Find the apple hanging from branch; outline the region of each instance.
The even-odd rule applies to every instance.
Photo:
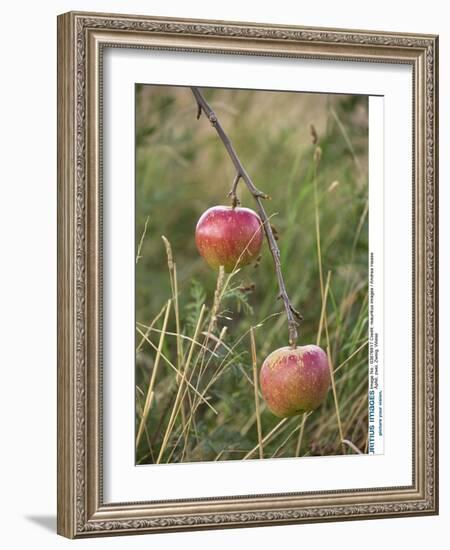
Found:
[[[259,256],[264,235],[260,218],[253,210],[241,207],[221,206],[215,206],[204,212],[198,221],[195,234],[195,239],[198,250],[201,255],[210,266],[217,270],[222,264],[226,272],[230,273],[235,269],[255,262]]]
[[[288,417],[293,416],[316,409],[324,401],[330,386],[330,373],[328,359],[326,352],[316,345],[299,346],[294,349],[287,347],[280,348],[272,352],[265,360],[260,371],[260,385],[263,397],[269,409],[276,415],[280,417]]]

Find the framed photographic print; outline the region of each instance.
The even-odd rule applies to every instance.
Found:
[[[58,533],[74,537],[436,514],[438,510],[437,327],[437,160],[438,38],[434,36],[71,12],[58,17]]]

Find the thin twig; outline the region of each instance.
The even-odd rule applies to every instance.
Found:
[[[255,341],[254,330],[252,326],[250,329],[251,350],[252,356],[253,378],[254,388],[254,394],[256,417],[257,429],[259,449],[259,458],[262,459],[264,458],[263,449],[262,434],[261,419],[259,403],[258,386],[257,364],[256,349],[256,345]]]
[[[233,200],[236,199],[236,189],[239,179],[242,178],[251,194],[253,195],[258,207],[258,213],[262,221],[268,243],[274,262],[279,288],[279,296],[283,301],[287,317],[289,332],[289,344],[295,349],[298,337],[298,326],[303,317],[300,314],[293,306],[288,296],[285,285],[281,269],[280,252],[274,236],[273,231],[262,203],[262,199],[266,199],[271,198],[257,188],[243,166],[229,138],[225,132],[216,115],[198,88],[192,86],[191,90],[197,102],[198,109],[197,114],[198,119],[203,111],[210,122],[217,132],[225,147],[234,165],[237,175],[234,181],[230,194]]]

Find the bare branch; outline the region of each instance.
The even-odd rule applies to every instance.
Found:
[[[279,295],[283,301],[287,317],[289,332],[289,344],[295,349],[298,337],[298,332],[297,328],[299,323],[296,319],[301,320],[302,316],[296,310],[291,303],[286,290],[281,268],[280,253],[275,236],[262,202],[263,199],[271,199],[268,195],[257,188],[243,166],[229,138],[220,123],[216,115],[198,88],[192,86],[191,90],[196,100],[198,108],[198,116],[202,111],[215,129],[223,143],[225,148],[233,163],[237,174],[231,190],[229,194],[232,198],[233,204],[237,200],[236,189],[240,178],[242,178],[257,204],[257,210],[262,222],[274,263],[280,292]]]

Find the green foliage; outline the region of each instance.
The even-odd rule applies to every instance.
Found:
[[[277,301],[278,289],[271,253],[264,243],[260,266],[244,268],[227,281],[213,320],[217,274],[208,267],[197,252],[194,239],[196,223],[202,212],[213,205],[229,203],[227,196],[235,171],[218,137],[204,117],[196,120],[196,106],[189,88],[138,86],[136,118],[136,247],[140,241],[147,216],[150,220],[136,269],[136,321],[148,327],[169,298],[173,297],[165,249],[160,235],[166,235],[172,246],[177,274],[180,335],[178,339],[174,301],[162,347],[163,354],[180,373],[184,368],[203,304],[207,306],[192,354],[190,382],[160,461],[167,462],[241,459],[258,444],[249,333],[250,326],[258,326],[255,332],[258,367],[271,351],[287,344],[287,325],[281,302]],[[367,329],[368,198],[367,175],[367,97],[206,89],[204,94],[214,108],[255,184],[273,198],[266,202],[266,210],[278,232],[283,274],[290,299],[303,315],[299,344],[316,343],[322,305],[315,225],[313,156],[315,147],[311,142],[310,123],[317,129],[322,156],[317,175],[317,183],[323,274],[332,273],[326,309],[331,353],[335,368],[352,356],[336,373],[336,388],[344,435],[364,451],[367,432]],[[137,451],[138,463],[156,462],[166,434],[181,378],[165,360],[161,358],[156,379],[154,396]],[[299,455],[342,454],[332,391],[325,403],[306,420]],[[298,445],[301,416],[286,421],[264,447],[265,458],[294,456]],[[137,428],[156,358],[155,349],[147,342],[137,356]],[[262,436],[267,435],[279,422],[261,403]],[[238,191],[243,206],[254,208],[253,200],[241,180]],[[163,322],[162,314],[147,337],[157,347]],[[326,335],[322,330],[320,345],[326,348]],[[206,401],[199,400],[195,390],[203,394]],[[218,339],[226,326],[223,344]]]
[[[191,280],[190,295],[191,300],[185,305],[186,319],[187,330],[191,331],[195,328],[197,321],[199,317],[202,306],[206,303],[206,293],[203,287],[199,281],[195,279]]]
[[[249,300],[249,294],[252,290],[252,287],[247,287],[239,286],[227,289],[226,290],[223,297],[223,303],[230,303],[230,307],[239,314],[243,313],[251,316],[254,312],[252,305],[250,305]]]

